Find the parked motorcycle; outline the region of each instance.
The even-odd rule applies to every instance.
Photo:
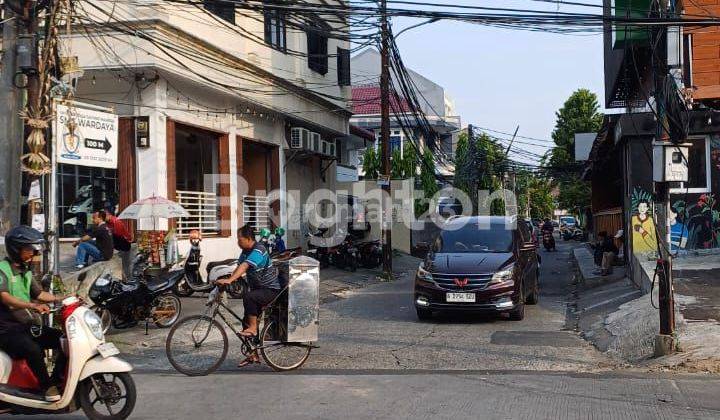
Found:
[[[325,268],[329,266],[331,261],[330,254],[335,252],[335,247],[328,247],[315,245],[314,240],[325,239],[325,235],[329,229],[325,227],[320,227],[314,232],[309,232],[305,235],[308,237],[308,246],[307,255],[317,260],[320,264],[320,268]]]
[[[0,413],[23,414],[63,414],[82,409],[89,419],[123,420],[129,417],[134,408],[137,396],[134,381],[129,374],[132,370],[132,366],[118,357],[119,351],[113,343],[105,342],[101,320],[77,298],[69,297],[64,300],[57,310],[65,335],[61,338],[62,350],[68,358],[68,368],[65,376],[60,401],[47,402],[37,380],[27,365],[26,360],[13,360],[5,353],[0,351]]]
[[[562,234],[563,240],[567,241],[572,240],[582,241],[584,238],[584,233],[582,229],[574,227],[575,228],[567,228],[563,230],[561,234]]]
[[[152,322],[160,328],[167,328],[173,325],[180,316],[181,308],[181,300],[173,293],[177,283],[185,274],[183,270],[173,270],[154,278],[135,277],[128,283],[114,278],[108,273],[97,278],[89,290],[88,295],[95,304],[92,308],[101,319],[104,333],[112,326],[117,329],[123,329],[136,326],[140,321]]]
[[[354,272],[357,270],[359,264],[358,249],[354,244],[350,236],[348,236],[339,246],[334,249],[334,252],[330,253],[330,263],[339,268],[344,268]]]
[[[376,268],[382,264],[382,247],[379,240],[375,240],[364,242],[357,244],[359,261],[362,266],[366,268]]]

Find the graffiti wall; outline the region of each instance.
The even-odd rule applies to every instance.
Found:
[[[709,193],[705,194],[691,194],[687,199],[682,195],[672,195],[671,210],[669,217],[671,226],[671,244],[673,250],[691,250],[720,248],[720,214],[715,194]]]
[[[633,191],[631,199],[631,230],[632,252],[637,255],[655,255],[657,250],[657,239],[655,225],[653,217],[653,195],[642,188],[636,187]]]

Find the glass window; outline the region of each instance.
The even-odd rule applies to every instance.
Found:
[[[697,193],[710,192],[711,188],[711,181],[709,176],[710,164],[709,160],[710,142],[710,138],[703,138],[701,139],[692,139],[688,141],[691,145],[688,154],[688,183],[682,182],[674,183],[671,192],[676,193],[686,193],[684,192]]]
[[[401,150],[401,136],[390,136],[390,151],[391,153],[396,150]]]
[[[323,75],[327,74],[328,70],[328,33],[330,28],[324,22],[317,21],[309,23],[306,33],[307,37],[308,63],[308,67],[312,70]]]
[[[467,253],[490,252],[506,253],[512,251],[513,239],[513,230],[506,228],[505,224],[493,224],[488,227],[484,226],[481,227],[476,224],[469,224],[457,230],[447,230],[442,233],[435,242],[434,248],[435,252],[442,253]]]
[[[203,0],[204,8],[213,14],[226,21],[232,24],[235,24],[235,4],[231,2],[212,0]]]
[[[78,237],[85,233],[92,213],[97,210],[111,208],[115,210],[118,203],[117,170],[112,169],[92,168],[65,164],[60,164],[58,170],[58,197],[59,203],[58,208],[60,216],[60,236],[65,238]]]
[[[275,9],[271,9],[266,7],[264,13],[264,36],[265,42],[274,48],[284,52],[287,47],[286,41],[287,37],[286,32],[286,16],[284,11]]]

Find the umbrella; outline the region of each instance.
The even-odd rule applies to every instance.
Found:
[[[155,220],[159,218],[166,218],[166,219],[191,216],[181,205],[162,197],[154,196],[139,200],[131,204],[121,212],[118,218],[123,219],[135,219],[152,218]]]

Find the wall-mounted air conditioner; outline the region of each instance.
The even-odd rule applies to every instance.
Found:
[[[321,144],[322,140],[320,134],[315,132],[311,132],[310,135],[311,141],[311,145],[310,150],[316,153],[321,153]]]
[[[331,156],[336,156],[336,144],[333,140],[333,142],[328,142],[329,147],[328,154]]]
[[[303,142],[304,138],[307,144],[308,130],[300,127],[291,127],[290,146],[291,149],[301,149],[305,148]]]
[[[329,153],[329,144],[327,141],[321,140],[321,152],[319,152],[323,155],[328,155]]]

